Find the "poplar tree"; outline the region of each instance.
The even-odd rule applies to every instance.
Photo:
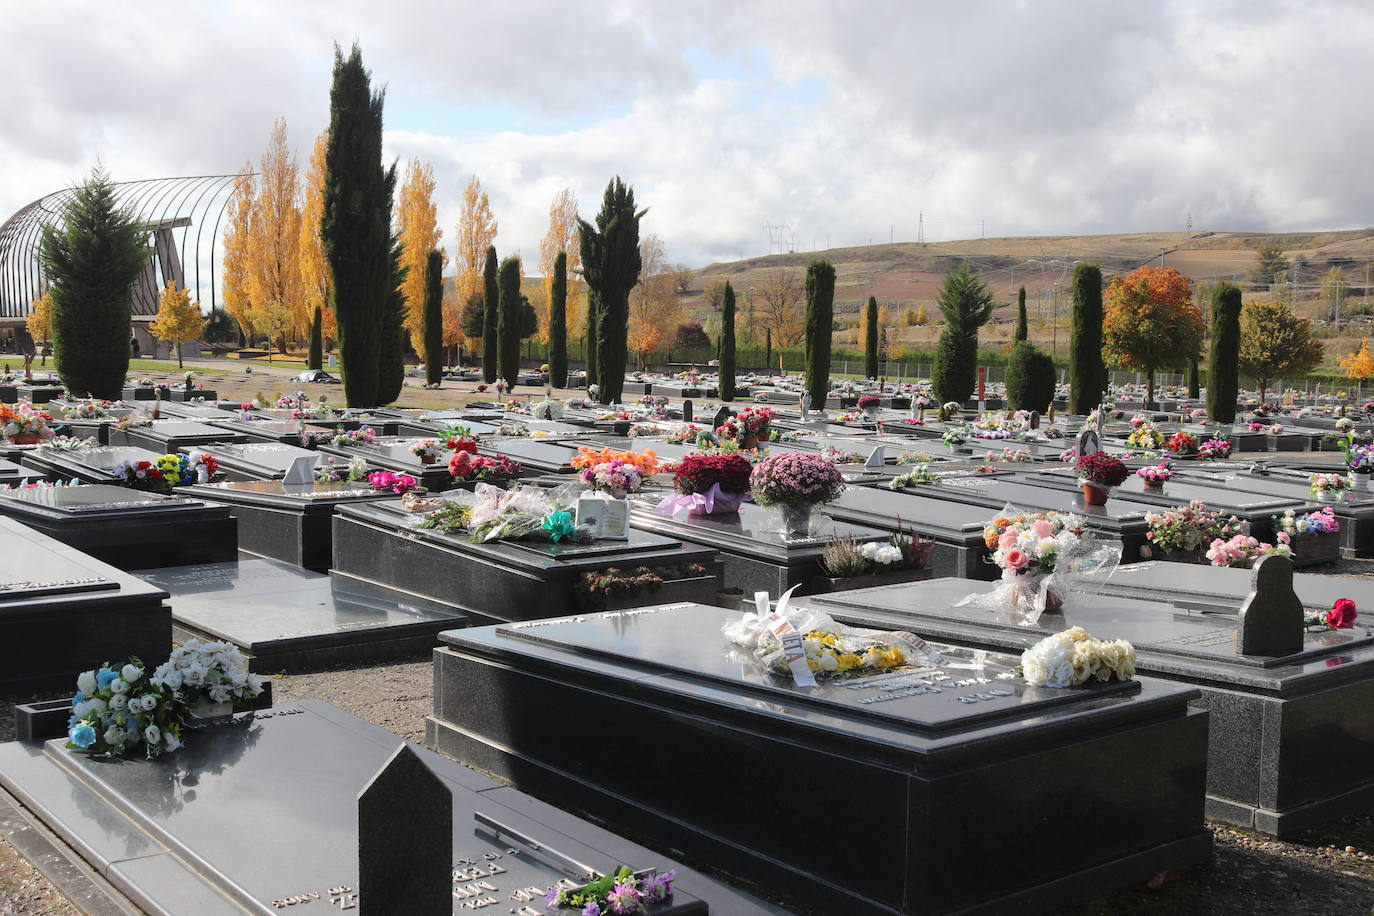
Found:
[[[121,396],[130,358],[132,287],[150,257],[143,227],[118,206],[110,177],[97,166],[86,181],[74,188],[56,220],[43,225],[38,254],[52,299],[52,336],[57,370],[70,395],[116,400]]]
[[[497,252],[493,244],[487,248],[483,279],[483,328],[482,343],[483,347],[482,368],[484,381],[489,384],[494,383],[498,376],[499,349],[498,344],[498,328],[499,296]]]
[[[1085,415],[1100,406],[1107,384],[1107,372],[1103,354],[1103,327],[1105,318],[1103,306],[1101,269],[1096,265],[1080,264],[1075,269],[1073,280],[1072,317],[1069,379],[1070,383],[1069,413]]]
[[[424,358],[426,370],[426,382],[430,385],[441,384],[443,368],[443,282],[442,278],[443,254],[438,248],[431,248],[426,257],[424,268],[423,323]]]
[[[808,264],[805,282],[806,310],[806,345],[805,386],[815,405],[824,405],[829,389],[830,362],[833,327],[833,301],[835,278],[835,269],[828,261],[814,260]]]
[[[579,218],[580,252],[584,277],[589,289],[589,331],[594,329],[595,357],[599,401],[604,404],[617,403],[622,393],[628,353],[629,294],[639,279],[642,262],[639,241],[639,222],[646,211],[636,210],[633,190],[617,176],[607,186],[595,226]]]
[[[553,264],[552,278],[550,287],[549,342],[550,383],[557,388],[567,388],[567,252],[559,250]]]
[[[499,376],[505,380],[509,390],[514,388],[518,380],[520,340],[520,325],[522,301],[520,285],[520,259],[515,255],[502,260],[499,271],[499,309],[494,338],[498,344]]]
[[[727,282],[723,291],[719,355],[719,384],[718,393],[722,401],[733,401],[735,393],[736,346],[735,323],[736,301],[732,286]]]
[[[1025,287],[1021,286],[1018,291],[1018,314],[1013,337],[1013,344],[1017,341],[1027,341],[1029,329],[1026,302],[1026,292]]]
[[[865,326],[865,377],[869,379],[877,379],[879,370],[878,347],[878,307],[875,297],[870,297],[866,305]]]
[[[321,238],[333,281],[333,292],[347,402],[353,407],[380,407],[379,388],[389,297],[394,291],[393,248],[390,224],[396,169],[382,166],[383,91],[372,92],[369,72],[364,68],[359,47],[355,44],[346,60],[336,45],[331,100],[329,138],[326,150]]]

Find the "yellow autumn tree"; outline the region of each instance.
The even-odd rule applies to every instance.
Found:
[[[26,330],[35,341],[46,343],[51,339],[52,324],[53,299],[50,291],[33,302],[33,310],[26,322]]]
[[[405,324],[412,346],[419,352],[423,352],[425,281],[426,261],[430,250],[438,247],[442,232],[437,223],[437,208],[432,197],[436,186],[432,166],[415,158],[408,163],[397,203],[396,221],[402,249],[401,262],[407,270],[401,289],[407,308]]]
[[[458,226],[456,243],[457,291],[455,302],[459,304],[466,303],[468,297],[483,290],[483,274],[487,251],[497,236],[498,224],[492,213],[488,196],[482,189],[479,179],[474,174],[465,188]]]
[[[199,302],[192,303],[187,288],[180,287],[172,280],[160,293],[158,313],[149,326],[149,331],[156,339],[172,343],[177,355],[178,366],[183,367],[181,344],[202,337],[207,319],[202,315]]]
[[[245,164],[237,179],[228,206],[228,222],[223,238],[222,284],[225,310],[238,324],[245,339],[251,343],[254,332],[252,317],[252,297],[249,282],[250,271],[249,244],[253,229],[253,220],[256,207],[256,181],[250,165]]]
[[[320,307],[322,312],[322,336],[327,339],[338,339],[331,298],[332,278],[323,250],[320,229],[323,213],[323,194],[328,130],[317,137],[309,160],[302,193],[298,257],[304,310],[312,322],[315,308]]]
[[[649,354],[672,342],[676,335],[680,317],[675,275],[667,260],[664,244],[656,235],[650,234],[642,238],[640,244],[641,271],[639,283],[631,290],[629,298],[628,345],[643,369]]]
[[[308,335],[314,313],[307,314],[301,279],[299,255],[301,215],[298,164],[288,145],[286,121],[278,117],[260,163],[260,174],[248,247],[248,285],[251,302],[252,324],[284,353],[288,337],[299,339]]]
[[[1367,339],[1362,338],[1359,351],[1349,356],[1341,357],[1338,361],[1339,365],[1346,370],[1347,377],[1356,379],[1361,382],[1374,376],[1374,355],[1370,351]]]
[[[541,302],[536,305],[540,320],[540,340],[548,341],[549,305],[551,301],[554,264],[560,251],[566,252],[566,325],[569,340],[580,337],[585,327],[585,285],[580,275],[580,239],[578,225],[578,201],[570,188],[565,188],[556,195],[549,209],[549,227],[540,245],[538,266],[544,279],[544,295]]]

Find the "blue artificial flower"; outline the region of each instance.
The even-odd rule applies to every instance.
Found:
[[[108,688],[109,684],[118,677],[118,673],[107,667],[102,667],[97,673],[97,679],[98,689],[103,690]]]
[[[79,690],[74,696],[71,704],[73,709],[79,704],[83,702],[85,698]]]
[[[85,723],[81,723],[70,727],[69,732],[69,741],[71,745],[81,749],[89,748],[96,741],[97,735],[93,727]]]

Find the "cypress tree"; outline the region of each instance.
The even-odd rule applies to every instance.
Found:
[[[385,309],[382,319],[382,339],[379,354],[378,383],[376,396],[378,405],[390,404],[399,397],[404,384],[406,339],[405,322],[408,309],[401,286],[409,269],[403,262],[403,249],[398,237],[393,237],[390,268],[392,283],[385,300]]]
[[[865,378],[870,379],[877,379],[879,370],[878,347],[878,307],[875,297],[869,297],[866,307],[865,362]]]
[[[1195,400],[1200,397],[1200,376],[1198,359],[1194,358],[1189,363],[1187,378],[1188,393],[1188,397]]]
[[[332,89],[330,123],[326,152],[321,235],[324,252],[333,277],[333,295],[347,402],[354,407],[379,407],[379,380],[386,334],[387,301],[393,289],[391,215],[396,166],[382,167],[382,132],[384,92],[372,92],[369,72],[363,67],[360,50],[355,43],[347,60],[336,45]]]
[[[805,282],[806,306],[806,345],[805,388],[810,393],[814,404],[824,405],[829,390],[831,345],[833,326],[833,301],[835,278],[835,269],[828,261],[814,260],[808,264]]]
[[[567,282],[567,252],[559,251],[556,257],[550,293],[549,349],[550,382],[554,388],[567,388],[567,339],[566,316]]]
[[[498,376],[499,349],[498,345],[499,305],[498,263],[495,245],[488,247],[484,268],[483,329],[482,342],[483,346],[482,367],[484,381],[489,384],[495,382]]]
[[[57,370],[71,395],[116,400],[121,396],[130,358],[132,287],[149,258],[144,229],[128,213],[118,208],[109,176],[97,167],[86,181],[76,187],[62,209],[60,220],[43,225],[38,252],[52,299],[51,335]]]
[[[599,369],[597,355],[597,321],[600,310],[600,297],[594,290],[587,288],[587,304],[585,320],[586,376],[588,386],[597,385],[599,380]]]
[[[1021,286],[1018,291],[1018,315],[1012,342],[1028,340],[1028,319],[1026,305],[1026,291],[1024,286]]]
[[[1073,280],[1072,321],[1070,355],[1070,379],[1069,411],[1074,414],[1085,415],[1100,406],[1107,385],[1108,374],[1103,357],[1103,329],[1104,319],[1101,269],[1096,265],[1080,264],[1075,269]]]
[[[1056,371],[1052,357],[1029,342],[1024,340],[1015,342],[1008,363],[1006,378],[1006,388],[1010,407],[1014,410],[1030,410],[1045,411],[1054,397]]]
[[[499,310],[494,338],[498,343],[499,376],[505,380],[509,389],[513,389],[518,380],[521,307],[520,273],[521,263],[518,256],[510,256],[501,262],[499,273]]]
[[[1242,293],[1238,287],[1228,281],[1221,281],[1214,287],[1211,303],[1211,338],[1209,350],[1207,403],[1208,417],[1215,422],[1229,423],[1235,420],[1238,394],[1238,365],[1241,333],[1240,318],[1242,307]]]
[[[441,383],[443,368],[443,338],[442,315],[443,285],[442,277],[443,253],[437,249],[430,249],[425,262],[423,313],[424,358],[427,384],[434,385]]]
[[[307,368],[314,369],[322,369],[323,362],[322,311],[322,306],[317,305],[314,310],[311,329],[307,364]]]
[[[646,211],[636,211],[633,190],[616,177],[608,185],[594,226],[579,218],[582,270],[589,289],[597,294],[594,302],[589,295],[589,326],[594,320],[595,358],[599,401],[604,404],[618,402],[622,393],[628,353],[628,297],[640,276],[639,222]]]
[[[938,343],[931,384],[941,402],[964,402],[972,396],[976,382],[978,331],[991,317],[994,298],[966,261],[954,270],[946,274],[938,301],[944,320],[944,326]]]
[[[719,396],[722,401],[733,401],[735,389],[736,347],[735,332],[735,321],[736,301],[733,289],[727,280],[723,294],[721,325],[719,341]]]

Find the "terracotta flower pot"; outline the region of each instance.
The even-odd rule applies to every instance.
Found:
[[[1160,480],[1156,480],[1144,479],[1144,489],[1151,491],[1163,491],[1164,481]]]
[[[437,460],[437,456],[428,454],[420,456],[421,463],[425,465],[431,465],[435,464]]]
[[[22,433],[10,436],[10,443],[17,445],[33,445],[38,444],[44,441],[44,437],[40,434],[34,433]]]
[[[741,449],[746,450],[757,449],[760,437],[756,434],[744,434],[741,439]]]
[[[1110,494],[1110,489],[1095,484],[1084,482],[1082,486],[1083,490],[1083,496],[1085,504],[1091,506],[1104,506],[1106,503]]]

